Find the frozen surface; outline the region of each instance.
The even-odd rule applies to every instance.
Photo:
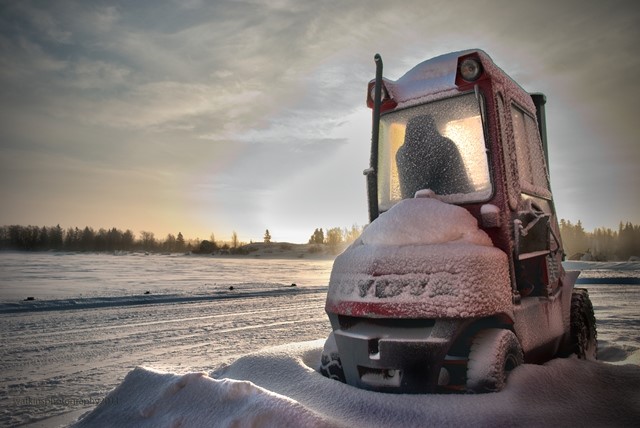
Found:
[[[464,425],[485,426],[635,426],[639,416],[640,312],[640,263],[566,263],[567,270],[583,269],[578,286],[588,288],[597,317],[599,362],[586,362],[574,359],[555,360],[543,366],[526,365],[516,370],[502,393],[481,395],[398,396],[360,391],[322,377],[314,371],[323,340],[331,331],[324,306],[331,262],[235,259],[221,260],[191,257],[27,254],[0,254],[0,281],[11,277],[11,282],[0,282],[0,302],[22,303],[20,291],[25,286],[47,310],[5,311],[0,307],[0,426],[53,427],[72,423],[79,416],[95,409],[91,420],[113,420],[116,427],[124,414],[141,423],[138,410],[155,410],[147,414],[148,426],[171,426],[172,421],[188,426],[207,420],[206,425],[225,426],[228,415],[241,418],[239,426],[249,426],[248,420],[267,427],[274,408],[285,415],[270,426],[384,426]],[[119,300],[125,292],[134,297],[141,290],[161,290],[185,300],[161,300],[128,305]],[[58,300],[74,300],[78,306],[56,306],[43,296],[47,290]],[[115,298],[102,306],[86,307],[85,300]],[[236,388],[231,385],[237,381],[249,381]],[[223,288],[230,296],[217,298]],[[136,289],[135,278],[145,283]],[[3,294],[7,286],[13,298]],[[296,281],[297,288],[286,287]],[[204,372],[207,376],[189,374]]]
[[[325,287],[332,266],[333,260],[283,260],[272,259],[267,262],[248,256],[240,258],[220,257],[174,254],[168,255],[133,253],[117,255],[90,253],[28,253],[9,252],[0,254],[0,312],[4,305],[39,306],[74,304],[87,304],[93,300],[97,305],[106,306],[118,305],[125,301],[148,300],[165,300],[177,296],[184,298],[208,296],[220,292],[227,292],[230,285],[235,285],[235,292],[260,292],[279,289],[295,284],[307,287]],[[34,297],[35,301],[25,302],[26,297]]]

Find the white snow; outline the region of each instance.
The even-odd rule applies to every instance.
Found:
[[[126,376],[122,384],[115,389],[92,413],[82,420],[77,426],[161,427],[204,427],[208,426],[235,427],[271,426],[276,427],[303,427],[326,426],[322,417],[288,397],[269,391],[250,382],[226,379],[215,379],[202,372],[180,375],[160,372],[152,369],[136,368]]]
[[[502,329],[488,329],[481,332],[474,337],[470,352],[467,371],[467,385],[477,390],[487,386],[482,383],[489,379],[494,380],[496,389],[502,389],[506,380],[504,376],[502,368],[496,361],[504,361],[496,358],[496,355],[504,356],[508,355],[509,351],[515,346],[519,351],[517,355],[512,355],[512,358],[518,358],[519,363],[523,363],[523,355],[519,347],[518,338],[510,331]]]
[[[481,206],[481,220],[483,227],[489,228],[496,227],[500,227],[501,221],[501,213],[500,209],[496,206],[492,204],[485,204]]]
[[[291,284],[324,286],[331,269],[333,260],[313,260],[297,259],[293,268],[290,260],[269,259],[267,264],[264,260],[248,256],[235,258],[174,254],[169,255],[133,253],[115,255],[95,253],[64,253],[60,252],[30,253],[9,252],[0,254],[0,311],[3,304],[41,306],[72,304],[94,298],[102,307],[117,304],[123,300],[152,299],[166,299],[179,293],[181,297],[208,296],[219,291],[227,291],[230,285],[236,286],[236,292],[260,292],[266,289],[280,289]],[[32,302],[22,302],[28,295],[37,298]],[[150,295],[143,294],[150,290]]]
[[[401,200],[364,229],[360,239],[364,245],[377,246],[428,245],[447,243],[464,243],[482,246],[492,246],[492,242],[486,233],[478,228],[476,219],[465,209],[459,206],[442,202],[435,198],[422,197],[419,193],[416,198]]]
[[[382,305],[389,310],[406,317],[476,317],[493,315],[499,313],[511,314],[511,295],[505,254],[493,247],[452,244],[417,246],[377,247],[373,250],[363,246],[353,248],[336,259],[330,281],[331,285],[328,295],[327,307],[337,313],[356,316],[362,314],[357,312],[357,302],[369,303]]]
[[[477,395],[394,395],[362,391],[322,377],[315,371],[323,342],[331,330],[323,308],[331,263],[290,260],[286,261],[149,256],[120,256],[77,254],[4,254],[0,254],[0,298],[3,304],[14,302],[23,286],[38,297],[43,309],[13,312],[0,305],[0,426],[46,427],[66,425],[90,410],[79,426],[168,426],[182,422],[182,426],[405,426],[635,426],[640,418],[640,339],[637,335],[640,317],[640,262],[564,262],[567,270],[583,270],[576,286],[588,288],[598,321],[598,363],[571,358],[554,360],[542,366],[527,364],[515,370],[501,393]],[[154,302],[123,303],[123,290],[129,295],[145,290],[162,290],[167,295]],[[49,292],[59,299],[74,300],[79,307],[56,305],[42,297]],[[226,298],[215,293],[232,285],[237,289]],[[85,303],[99,297],[104,304],[93,307]],[[271,292],[276,286],[289,290],[284,295]],[[271,278],[281,278],[281,284],[270,283]],[[296,281],[298,288],[282,287]],[[59,285],[73,284],[59,291]]]
[[[394,395],[361,390],[323,377],[313,369],[318,366],[322,340],[271,348],[240,358],[232,364],[211,373],[210,377],[200,373],[182,375],[162,373],[144,367],[133,370],[101,405],[79,422],[75,427],[110,426],[134,427],[169,426],[195,426],[335,427],[512,426],[635,426],[640,418],[640,367],[636,365],[619,366],[570,358],[554,360],[542,366],[524,365],[513,371],[504,390],[498,393],[471,395]]]
[[[385,79],[384,83],[385,87],[392,97],[397,103],[399,108],[403,108],[423,103],[444,97],[454,95],[459,92],[455,84],[458,57],[473,52],[472,50],[449,53],[427,60],[417,65],[406,73],[399,79],[396,82]],[[424,97],[425,92],[430,94]]]

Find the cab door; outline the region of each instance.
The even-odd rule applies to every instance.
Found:
[[[549,177],[535,115],[528,112],[513,102],[510,110],[519,192],[518,202],[513,222],[516,279],[520,294],[524,297],[529,295],[546,296],[553,294],[559,283],[558,278],[561,257],[557,256],[561,249],[558,236],[554,231],[553,225],[557,223],[549,182]]]

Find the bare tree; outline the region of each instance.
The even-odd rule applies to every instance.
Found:
[[[154,249],[156,244],[155,237],[153,232],[143,231],[140,232],[141,238],[141,242],[142,246],[145,251],[150,251]]]
[[[176,250],[177,244],[176,246],[177,241],[176,237],[172,234],[168,234],[164,241],[163,246],[164,250],[168,252],[173,252]]]

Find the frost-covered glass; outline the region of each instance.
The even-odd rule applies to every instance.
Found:
[[[430,188],[446,202],[455,203],[477,202],[487,200],[492,192],[481,117],[477,97],[472,93],[461,96],[414,107],[383,115],[380,124],[378,177],[379,208],[384,212],[401,199],[412,198],[417,191]]]
[[[504,101],[502,95],[498,95],[497,100],[499,124],[501,139],[501,143],[504,162],[507,178],[506,182],[508,194],[508,199],[510,207],[514,210],[517,208],[519,196],[519,186],[513,185],[518,181],[517,168],[517,162],[516,153],[514,147],[514,143],[509,137],[508,129],[507,125],[508,121]]]
[[[542,150],[542,146],[535,120],[516,106],[512,105],[511,111],[518,167],[519,180],[523,192],[544,197],[550,197],[548,175]]]

